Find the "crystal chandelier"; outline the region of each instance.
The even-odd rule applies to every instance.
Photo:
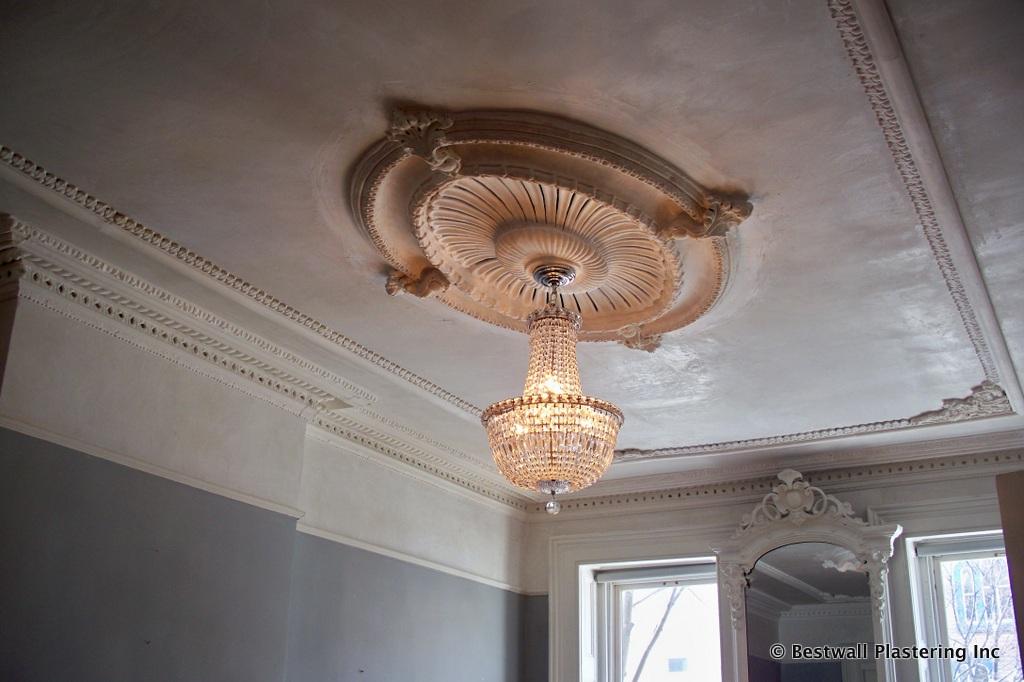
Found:
[[[582,394],[576,354],[577,333],[581,324],[581,315],[562,307],[558,288],[571,283],[576,275],[571,266],[543,265],[533,271],[534,279],[548,290],[545,306],[528,316],[530,352],[529,366],[523,395],[492,404],[483,413],[482,420],[496,464],[503,475],[517,486],[551,495],[545,510],[555,515],[561,508],[554,495],[583,489],[597,481],[611,464],[617,435],[623,420],[622,412],[613,404]]]

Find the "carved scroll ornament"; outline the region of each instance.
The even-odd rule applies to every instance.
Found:
[[[970,395],[964,398],[944,399],[939,409],[922,413],[910,419],[911,425],[939,424],[1013,414],[1013,410],[1006,392],[994,382],[986,380],[973,388]]]
[[[791,469],[787,469],[777,474],[780,481],[752,512],[743,516],[739,533],[747,533],[756,528],[778,521],[786,520],[798,526],[810,518],[825,515],[830,515],[845,522],[863,525],[864,521],[853,516],[853,511],[851,505],[825,493],[822,489],[811,485],[803,479],[800,473]]]

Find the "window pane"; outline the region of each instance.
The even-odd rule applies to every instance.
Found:
[[[954,660],[950,664],[953,681],[958,682],[994,681],[1019,682],[1023,680],[1017,642],[1012,600],[1005,556],[961,559],[951,558],[940,561],[941,583],[945,602],[944,606],[946,643],[955,647],[965,647],[967,660],[961,662]],[[999,650],[998,658],[988,653],[997,646]]]
[[[716,583],[694,585],[625,588],[620,592],[622,682],[721,682],[721,672],[717,590]]]

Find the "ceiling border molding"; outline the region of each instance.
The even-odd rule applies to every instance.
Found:
[[[927,121],[920,109],[920,102],[912,81],[896,84],[910,90],[907,96],[917,107],[895,105],[887,86],[887,78],[881,73],[869,40],[883,44],[887,41],[873,33],[891,32],[898,60],[906,67],[891,21],[886,14],[884,30],[872,25],[866,31],[852,0],[828,0],[828,6],[853,67],[863,87],[915,213],[983,370],[987,381],[1000,383],[1000,373],[990,347],[957,268],[932,199],[932,189],[943,200],[953,203],[951,215],[959,219],[959,210],[948,188],[936,187],[924,178],[915,155],[915,146],[908,142],[903,119],[927,129]],[[928,129],[927,141],[940,165],[941,161],[934,149],[934,141]],[[856,3],[862,11],[866,3]]]
[[[90,254],[37,228],[0,212],[0,230],[8,231],[12,234],[11,246],[24,247],[27,242],[38,244],[51,254],[59,254],[93,270],[97,270],[132,289],[148,300],[158,300],[225,333],[283,360],[300,370],[314,375],[319,379],[342,388],[342,395],[324,395],[325,400],[336,398],[356,404],[370,404],[377,401],[377,396],[365,389],[237,325],[199,306],[151,284],[135,275]],[[208,337],[201,340],[212,348],[234,356],[239,354],[218,340]],[[244,361],[255,364],[262,370],[273,374],[282,372],[257,359],[238,356]],[[102,290],[120,304],[127,304],[129,299]],[[154,321],[173,327],[177,326],[169,317],[163,316]],[[302,381],[302,389],[309,391],[319,390],[314,386]],[[57,266],[41,259],[38,264],[44,267]],[[54,269],[54,274],[65,275],[66,271]],[[301,381],[293,377],[289,380]],[[38,253],[32,257],[40,258]],[[197,332],[188,332],[194,336]]]
[[[385,428],[400,432],[412,438],[417,442],[428,444],[433,448],[447,453],[474,466],[479,467],[481,461],[471,455],[450,445],[376,412],[365,408],[354,408],[361,416]],[[507,483],[507,480],[495,471],[495,482]],[[509,490],[519,490],[510,486]]]
[[[290,321],[320,336],[336,346],[477,417],[483,412],[480,408],[366,347],[309,315],[302,312],[247,281],[121,212],[71,183],[64,180],[6,146],[0,144],[0,161],[42,186],[51,190],[87,210],[106,222],[198,271]]]
[[[407,428],[399,429],[415,439],[459,457],[466,464],[458,464],[347,414],[346,394],[335,394],[243,349],[246,344],[262,341],[261,349],[270,352],[276,347],[257,336],[245,333],[241,348],[161,310],[166,305],[223,331],[232,327],[218,316],[151,284],[49,234],[4,214],[0,214],[0,282],[7,294],[32,303],[104,333],[186,369],[286,411],[343,439],[462,487],[468,491],[517,510],[525,510],[529,499],[514,493],[496,472],[488,472],[467,454],[430,440]],[[358,413],[386,427],[396,428],[394,422],[364,407]],[[307,368],[316,366],[282,349],[274,354]],[[319,378],[336,376],[323,370],[315,373]],[[16,295],[9,287],[17,285]],[[89,272],[102,274],[98,279]]]
[[[795,443],[824,440],[862,434],[893,431],[972,420],[1015,415],[1006,392],[991,381],[986,380],[973,388],[965,398],[944,398],[939,409],[926,411],[908,418],[796,433],[760,438],[709,444],[653,449],[624,449],[616,452],[615,462],[625,462],[650,459],[660,459]]]
[[[824,468],[805,474],[803,480],[816,485],[828,485],[830,490],[839,491],[861,487],[866,483],[886,486],[948,479],[954,477],[991,475],[1020,468],[1024,462],[1024,440],[1017,432],[1013,448],[1000,451],[986,451],[915,460],[889,461],[859,466]],[[634,510],[640,512],[688,508],[759,499],[773,488],[777,481],[775,476],[762,474],[757,476],[705,484],[687,485],[608,495],[567,498],[561,501],[561,516],[598,516],[622,514]],[[528,510],[532,517],[542,521],[546,514],[543,501],[533,501]],[[777,469],[778,463],[771,463],[768,468]]]

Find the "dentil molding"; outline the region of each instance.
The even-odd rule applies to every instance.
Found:
[[[892,449],[880,448],[876,463],[843,466],[835,459],[830,460],[831,465],[819,467],[803,476],[809,483],[828,486],[835,490],[852,490],[868,487],[901,485],[974,476],[990,476],[1024,467],[1024,438],[1016,431],[996,452],[989,446],[979,447],[977,451],[952,455],[923,457],[919,459],[894,461]],[[578,516],[583,517],[612,515],[721,505],[768,493],[775,484],[775,477],[762,474],[750,475],[756,469],[737,467],[726,470],[735,478],[718,480],[708,483],[691,483],[667,487],[653,483],[641,490],[612,494],[570,497],[561,501],[560,517]],[[543,501],[535,501],[529,507],[530,514],[539,521],[547,519]],[[960,450],[956,445],[949,449]]]

